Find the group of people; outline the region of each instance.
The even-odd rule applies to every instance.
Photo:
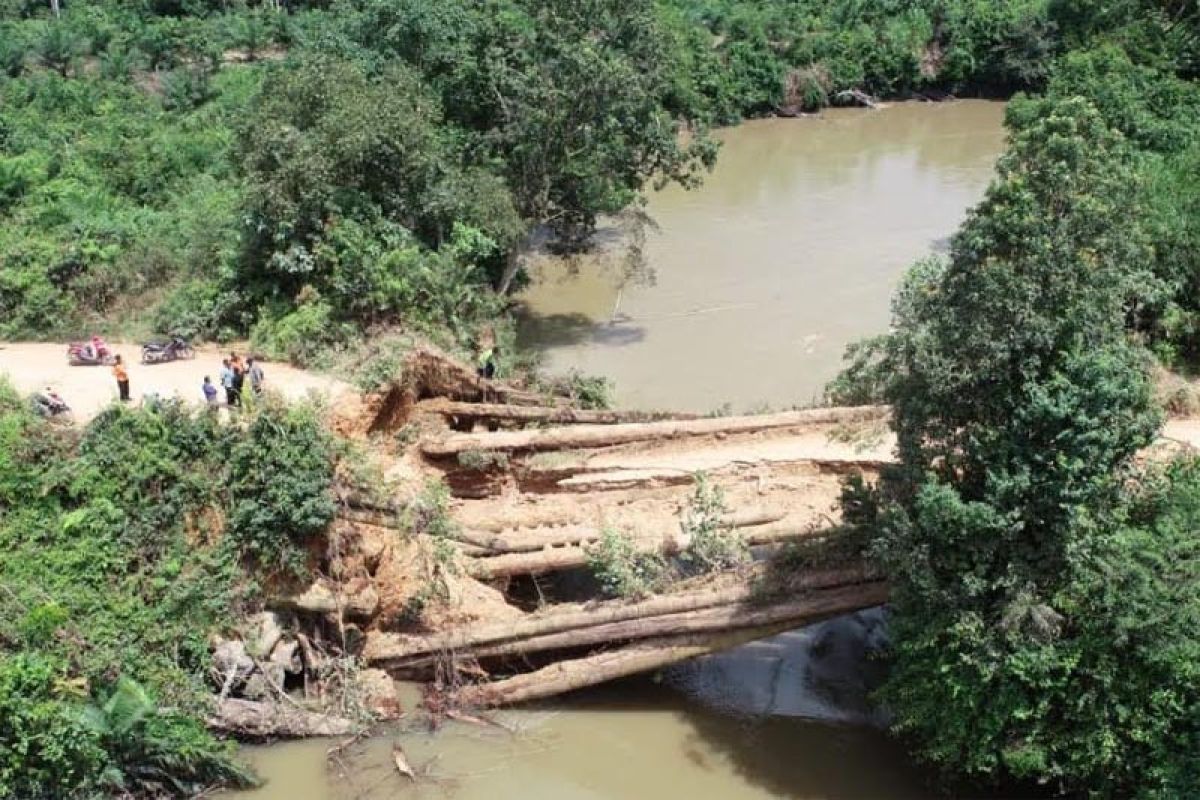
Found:
[[[244,361],[235,353],[231,353],[229,357],[222,360],[222,367],[219,375],[220,385],[224,392],[226,405],[231,408],[241,407],[243,403],[242,393],[247,379],[254,396],[261,395],[264,386],[265,374],[260,364],[251,356]],[[209,376],[204,376],[202,388],[206,404],[210,407],[220,406],[219,392]]]
[[[232,408],[243,406],[242,392],[247,380],[254,395],[260,395],[264,389],[265,374],[260,364],[254,357],[247,357],[244,362],[236,353],[231,353],[229,357],[222,360],[222,367],[219,375],[220,385],[224,392],[226,405]],[[129,402],[131,398],[128,372],[121,355],[117,354],[111,370],[118,386],[118,395],[121,402]],[[217,386],[213,384],[211,377],[206,375],[203,379],[201,389],[206,405],[213,409],[221,405]]]

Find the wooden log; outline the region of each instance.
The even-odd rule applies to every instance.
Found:
[[[458,691],[452,698],[456,704],[466,706],[490,706],[509,705],[553,696],[636,674],[658,669],[703,655],[716,652],[781,633],[796,626],[795,620],[767,626],[713,634],[697,634],[648,640],[616,650],[607,651],[574,660],[562,661],[532,672],[493,682],[466,687]]]
[[[475,403],[445,400],[423,401],[417,408],[449,417],[461,417],[511,421],[527,423],[610,424],[628,422],[642,422],[666,419],[697,419],[699,414],[651,413],[633,411],[593,410],[564,407],[531,406],[493,403]]]
[[[800,573],[765,590],[760,583],[767,574],[767,566],[755,565],[742,573],[735,584],[718,588],[702,588],[657,596],[634,602],[622,600],[602,601],[590,605],[561,608],[502,623],[481,624],[426,636],[413,636],[395,633],[373,633],[368,636],[362,656],[367,662],[384,666],[411,656],[474,648],[490,643],[531,637],[619,621],[693,611],[718,606],[746,602],[759,595],[789,594],[873,581],[873,573],[862,565]]]
[[[791,621],[807,622],[877,606],[887,601],[889,587],[882,580],[837,588],[817,590],[802,597],[763,604],[741,602],[699,610],[602,624],[562,632],[500,642],[471,649],[466,655],[481,659],[626,642],[640,639],[706,632],[727,631]],[[424,655],[390,665],[395,669],[409,669],[430,665],[437,659],[437,655]]]
[[[874,110],[879,108],[879,102],[873,97],[860,90],[854,89],[849,89],[838,93],[834,96],[834,100],[855,102],[859,104]]]
[[[355,732],[357,725],[348,719],[304,710],[298,707],[277,703],[258,702],[234,698],[224,698],[217,702],[213,711],[207,720],[208,727],[214,730],[244,738],[256,739],[279,738],[301,738],[319,736],[343,736]]]
[[[486,531],[468,531],[471,540],[498,553],[534,552],[550,547],[569,545],[583,546],[599,540],[603,532],[601,527],[594,525],[565,525],[541,529],[520,529],[514,532],[488,536]],[[729,514],[722,517],[719,523],[724,527],[735,529],[750,528],[754,526],[764,526],[785,519],[785,511],[754,509],[744,512]],[[678,538],[678,528],[673,527],[657,535],[650,535],[638,537],[652,541],[660,541],[669,538]]]
[[[546,428],[534,430],[471,434],[455,434],[437,441],[427,441],[421,445],[422,452],[429,456],[451,456],[474,450],[536,451],[603,447],[655,439],[749,432],[806,425],[844,423],[884,419],[890,410],[882,406],[820,408],[771,414],[607,425],[584,425]]]
[[[603,530],[596,525],[568,524],[549,526],[542,528],[522,528],[509,533],[497,533],[489,529],[458,528],[447,535],[465,555],[478,556],[498,555],[508,553],[528,553],[567,545],[582,546],[599,540]],[[719,523],[723,526],[736,529],[767,525],[785,519],[786,512],[778,510],[753,509],[724,515]],[[358,523],[399,530],[399,523],[386,512],[352,508],[339,512],[339,518]],[[657,536],[641,537],[656,541],[676,536],[678,530],[672,529]]]
[[[588,545],[567,545],[519,552],[507,552],[488,557],[470,559],[465,566],[468,574],[478,579],[487,580],[526,574],[535,575],[562,571],[584,567],[589,563],[591,550]],[[731,529],[732,533],[739,535],[748,546],[802,539],[826,534],[829,529],[815,529],[809,524],[799,524],[786,521],[769,525]],[[641,537],[634,540],[634,547],[641,551],[658,553],[669,556],[682,552],[688,545],[688,538],[682,531],[666,532],[659,538]]]

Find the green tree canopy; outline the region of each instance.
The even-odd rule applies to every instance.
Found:
[[[1166,789],[1195,778],[1178,743],[1195,739],[1197,692],[1183,632],[1194,624],[1200,580],[1193,544],[1172,531],[1193,512],[1194,472],[1162,492],[1133,490],[1134,455],[1152,440],[1158,425],[1144,353],[1128,337],[1126,319],[1159,287],[1147,270],[1150,252],[1138,209],[1139,190],[1132,153],[1091,104],[1079,98],[1038,102],[1014,136],[993,185],[954,238],[948,263],[926,262],[911,273],[896,300],[895,332],[863,348],[841,387],[868,385],[893,404],[901,464],[881,486],[875,553],[894,581],[894,669],[882,696],[921,755],[954,775],[997,780],[1005,777],[1086,789],[1102,796],[1173,796]],[[1114,585],[1137,589],[1136,610],[1120,607]],[[1158,692],[1143,692],[1148,671],[1160,681]],[[1167,576],[1152,565],[1179,563]],[[1138,509],[1158,503],[1159,515]],[[1194,599],[1179,603],[1181,587]]]

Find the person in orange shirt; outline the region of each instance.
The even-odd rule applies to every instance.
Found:
[[[119,393],[119,398],[121,402],[127,402],[130,400],[129,377],[121,355],[116,355],[113,370],[113,374],[117,382]]]

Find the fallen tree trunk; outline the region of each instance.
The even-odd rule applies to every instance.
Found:
[[[542,669],[489,683],[466,687],[458,691],[452,698],[456,704],[464,706],[493,706],[514,704],[553,696],[678,663],[703,655],[731,648],[783,632],[796,626],[795,621],[717,634],[697,634],[646,641],[620,649],[553,664]]]
[[[368,636],[363,655],[368,662],[384,666],[411,656],[475,648],[491,643],[531,637],[626,620],[681,613],[718,606],[746,602],[760,595],[766,597],[869,582],[874,579],[873,573],[863,566],[807,572],[780,581],[777,585],[764,587],[761,582],[768,574],[764,566],[758,565],[740,574],[736,584],[717,588],[704,588],[657,596],[634,602],[615,600],[532,615],[520,620],[471,626],[457,630],[424,636],[412,636],[394,633],[373,633]]]
[[[814,424],[843,423],[884,419],[890,411],[886,406],[849,407],[821,408],[771,414],[607,425],[554,427],[527,431],[513,431],[473,434],[455,434],[439,441],[431,441],[421,444],[422,452],[429,456],[449,456],[468,451],[511,450],[532,451],[603,447],[653,439],[749,432]]]
[[[799,598],[764,604],[741,602],[699,610],[602,624],[556,633],[496,643],[472,649],[462,654],[479,659],[518,655],[632,641],[640,639],[696,633],[725,631],[766,626],[790,621],[798,625],[876,606],[887,602],[888,588],[886,582],[878,581],[837,588],[818,590]],[[390,665],[394,669],[411,669],[430,665],[438,661],[439,655],[424,655]]]
[[[244,738],[258,739],[275,738],[300,738],[318,736],[343,736],[353,733],[358,728],[354,722],[344,718],[308,711],[279,703],[270,703],[225,697],[217,702],[213,713],[207,720],[208,728]]]
[[[839,92],[834,96],[834,100],[845,101],[849,100],[874,110],[879,108],[879,102],[873,97],[860,90],[851,89]]]
[[[460,544],[460,549],[466,555],[485,556],[490,554],[521,553],[541,551],[548,547],[558,547],[566,545],[584,545],[600,540],[602,529],[594,525],[574,524],[561,524],[542,527],[519,528],[509,533],[500,533],[485,529],[459,528],[446,535],[448,539]],[[719,522],[723,526],[736,529],[764,526],[784,519],[787,513],[777,510],[753,509],[723,516]],[[390,512],[350,509],[339,513],[339,517],[353,522],[398,530],[400,524]],[[663,538],[676,535],[674,529],[664,532],[663,537],[644,537],[651,539]]]
[[[642,422],[666,419],[697,419],[699,414],[651,413],[632,411],[595,410],[564,407],[531,406],[491,403],[477,403],[443,400],[423,401],[418,408],[447,416],[525,422],[537,422],[587,424],[614,424],[626,422]]]
[[[475,578],[485,580],[523,575],[536,575],[585,567],[589,563],[591,550],[588,545],[569,545],[504,553],[493,556],[469,559],[466,566],[468,574]],[[814,529],[810,524],[786,522],[730,530],[749,546],[802,539],[825,534],[828,529]],[[668,556],[677,554],[688,548],[689,538],[683,531],[667,532],[657,538],[646,536],[634,540],[634,547],[640,551],[661,553]],[[589,545],[599,538],[598,534],[587,541]]]

